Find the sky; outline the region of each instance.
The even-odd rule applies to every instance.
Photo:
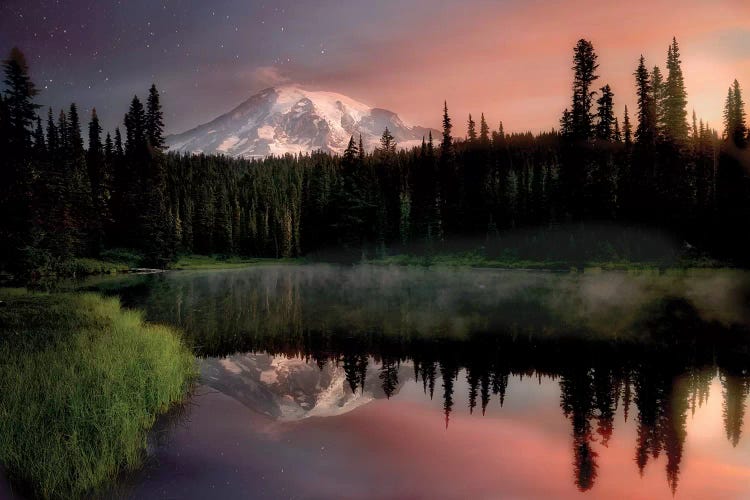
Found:
[[[675,35],[680,45],[690,109],[718,129],[728,86],[736,78],[750,90],[750,0],[632,0],[617,3],[598,0],[347,0],[279,0],[272,2],[248,0],[95,0],[65,1],[1,0],[0,5],[0,53],[18,46],[27,56],[33,79],[42,92],[36,102],[57,109],[74,101],[84,113],[95,107],[107,131],[120,124],[134,93],[144,98],[152,81],[162,94],[167,132],[177,133],[215,118],[266,87],[293,82],[307,89],[340,92],[370,105],[395,111],[408,123],[439,127],[443,101],[447,100],[457,136],[465,134],[467,116],[484,113],[493,130],[501,120],[508,131],[547,130],[558,126],[559,118],[570,99],[572,49],[579,37],[591,40],[600,58],[598,87],[609,82],[615,94],[615,106],[620,116],[625,105],[635,111],[635,92],[632,74],[642,53],[649,65],[664,68],[668,44]]]

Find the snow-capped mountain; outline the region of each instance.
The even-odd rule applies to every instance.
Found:
[[[378,367],[368,365],[364,388],[360,387],[356,393],[352,392],[343,367],[328,363],[321,368],[315,363],[296,358],[289,358],[264,354],[237,354],[222,358],[211,358],[201,361],[201,379],[203,384],[233,398],[248,407],[275,420],[286,421],[298,420],[310,417],[326,417],[344,414],[372,401],[385,397],[381,384]],[[400,367],[398,375],[399,384],[396,393],[406,381],[413,379],[413,368],[405,362]]]
[[[251,97],[231,111],[205,124],[180,134],[167,136],[167,144],[172,151],[212,154],[224,154],[229,156],[249,158],[290,153],[307,153],[318,150],[334,153],[343,153],[352,134],[356,138],[361,134],[366,151],[371,151],[377,146],[384,130],[387,126],[400,148],[406,148],[420,144],[423,137],[427,136],[430,129],[405,124],[395,113],[384,109],[374,108],[338,93],[304,90],[295,84],[266,89]],[[433,130],[433,137],[438,132]]]

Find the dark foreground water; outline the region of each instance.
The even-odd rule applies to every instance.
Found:
[[[143,309],[150,320],[180,325],[201,357],[201,385],[187,407],[164,421],[154,438],[147,467],[124,480],[109,496],[152,498],[750,498],[750,438],[745,420],[750,392],[750,274],[737,271],[703,271],[657,274],[596,273],[564,274],[481,270],[437,271],[424,269],[309,265],[261,267],[227,271],[179,272],[106,281],[90,287],[121,296],[125,305]]]

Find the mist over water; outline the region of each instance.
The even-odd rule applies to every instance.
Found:
[[[201,386],[212,393],[199,401],[188,426],[190,439],[233,440],[224,427],[243,411],[254,411],[253,436],[301,468],[302,462],[287,457],[333,440],[349,439],[322,463],[305,461],[303,466],[325,477],[332,462],[351,469],[352,484],[367,484],[379,475],[363,477],[360,468],[378,470],[397,462],[401,476],[389,497],[400,497],[411,491],[433,491],[419,480],[431,454],[461,470],[464,447],[484,448],[477,436],[501,434],[505,445],[484,452],[505,464],[494,476],[476,475],[478,495],[500,490],[516,496],[552,495],[565,497],[590,492],[670,497],[675,492],[701,496],[716,489],[701,478],[701,467],[709,467],[724,483],[724,497],[749,493],[746,481],[727,473],[729,464],[748,468],[748,443],[745,420],[750,383],[750,273],[734,270],[704,270],[630,273],[590,271],[571,273],[367,266],[268,266],[222,271],[169,273],[127,278],[98,285],[97,289],[119,294],[125,305],[145,310],[148,320],[178,324],[201,357]],[[373,451],[367,442],[352,446],[374,432],[384,442],[423,443],[430,451],[412,456],[413,463],[402,463],[398,445]],[[540,474],[549,468],[551,477],[540,488],[532,479],[510,486],[510,475]],[[224,405],[223,396],[246,408],[225,416],[214,415],[209,407]],[[230,463],[265,460],[263,468],[279,460],[236,452]],[[309,491],[348,492],[338,479],[333,478]],[[303,498],[305,489],[294,490],[301,473],[282,482]],[[519,439],[510,428],[526,421],[527,438]],[[178,444],[157,452],[169,456],[186,451]],[[451,492],[453,487],[438,481],[434,494]],[[173,475],[176,470],[156,468],[154,477]],[[137,491],[164,486],[144,481]],[[395,418],[392,429],[385,430],[381,421]],[[447,439],[452,443],[446,448],[431,449]],[[526,459],[518,449],[534,450]],[[188,438],[177,430],[176,441]]]
[[[511,329],[539,336],[586,336],[598,340],[612,338],[646,341],[654,332],[653,319],[671,306],[679,305],[696,322],[725,329],[750,326],[750,273],[736,270],[704,270],[630,273],[616,272],[557,273],[549,272],[368,266],[340,266],[320,264],[299,266],[267,266],[242,270],[172,273],[138,278],[117,289],[125,304],[144,308],[152,320],[177,323],[186,328],[191,338],[206,338],[201,353],[205,355],[230,354],[231,348],[212,350],[210,341],[225,338],[241,339],[242,333],[252,332],[268,335],[288,325],[294,330],[418,336],[460,338],[479,333],[508,333]]]

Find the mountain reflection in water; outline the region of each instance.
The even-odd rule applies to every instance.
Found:
[[[650,462],[662,463],[667,484],[673,495],[678,489],[686,453],[706,450],[689,448],[688,428],[710,397],[720,401],[727,456],[740,460],[737,472],[744,482],[750,477],[750,459],[742,435],[750,382],[750,276],[740,271],[708,271],[631,275],[623,273],[563,274],[496,271],[445,271],[399,268],[315,266],[266,267],[227,271],[173,273],[104,283],[97,288],[117,292],[126,305],[145,309],[148,319],[181,325],[202,357],[202,382],[277,422],[303,421],[310,417],[335,417],[381,411],[389,398],[402,408],[417,400],[416,386],[426,402],[434,398],[441,407],[433,410],[449,433],[456,415],[500,417],[514,397],[525,402],[536,389],[559,396],[545,397],[547,407],[533,409],[553,420],[553,412],[566,418],[570,431],[571,479],[579,491],[592,490],[600,479],[600,465],[617,433],[616,427],[633,428],[630,463],[643,476]],[[538,456],[540,472],[544,470],[544,456]]]

